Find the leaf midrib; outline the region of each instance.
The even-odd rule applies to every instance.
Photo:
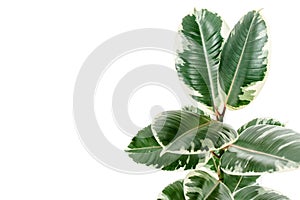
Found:
[[[232,193],[234,193],[237,189],[239,185],[240,185],[243,178],[243,176],[240,176],[240,177]]]
[[[212,193],[217,187],[220,183],[220,181],[217,181],[216,183],[207,194],[204,198],[204,200],[206,200]]]

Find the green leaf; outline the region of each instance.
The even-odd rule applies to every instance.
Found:
[[[256,125],[248,128],[241,134],[237,142],[231,145],[221,158],[221,167],[226,173],[234,175],[258,175],[267,172],[272,172],[300,168],[300,135],[293,130],[278,126],[272,125]]]
[[[209,116],[205,114],[206,113],[197,107],[193,106],[189,105],[191,106],[186,106],[181,109],[184,111],[195,113],[199,115],[206,115],[208,118]]]
[[[261,187],[262,186],[248,186],[250,187],[246,187],[240,190],[234,194],[234,199],[237,200],[246,200],[250,199],[260,200],[289,200],[289,198],[280,194],[277,192],[273,190]]]
[[[221,19],[218,15],[204,9],[199,11],[196,10],[191,14],[183,18],[182,24],[182,28],[179,32],[179,46],[177,50],[176,68],[179,76],[187,86],[188,85],[195,93],[191,96],[211,110],[213,110],[214,106],[218,108],[220,105],[224,106],[219,95],[219,82],[218,78],[219,56],[223,41],[221,34],[222,26],[223,24]]]
[[[229,189],[221,182],[206,172],[197,170],[198,171],[193,171],[188,174],[184,181],[184,191],[185,199],[188,200],[198,200],[202,199],[217,200],[233,200],[233,198]]]
[[[247,186],[252,185],[256,183],[256,180],[261,176],[239,176],[231,175],[224,173],[224,184],[233,192],[239,190],[239,189]],[[256,125],[264,124],[280,126],[284,127],[284,124],[278,121],[271,118],[256,118],[243,125],[243,126],[239,128],[237,132],[240,134],[245,130],[250,127]]]
[[[212,156],[205,165],[205,167],[211,170],[212,170],[212,171],[217,173],[218,171],[218,167],[220,163],[220,159],[216,158],[217,157]]]
[[[229,188],[231,192],[234,192],[240,189],[250,185],[256,184],[256,180],[261,176],[240,176],[230,175],[225,173],[223,174],[224,176],[223,181],[225,185]]]
[[[223,172],[222,175],[223,183],[229,188],[231,192],[234,192],[246,186],[252,185],[256,183],[256,180],[261,176],[240,176],[230,175]],[[205,164],[205,167],[211,170],[216,173],[218,173],[218,167],[220,164],[220,159],[216,158],[217,157],[212,156],[210,160]]]
[[[169,185],[165,188],[164,189],[159,196],[157,200],[185,200],[184,196],[183,187],[183,180],[179,180]]]
[[[199,154],[206,153],[212,150],[220,149],[231,144],[236,140],[238,135],[234,129],[227,125],[217,121],[211,119],[206,116],[200,115],[194,113],[183,111],[167,111],[163,112],[155,118],[151,127],[154,135],[158,142],[164,148],[162,154],[166,152],[170,152],[180,154]]]
[[[286,125],[274,119],[270,118],[256,118],[245,124],[236,131],[240,134],[246,129],[251,126],[262,124],[275,125],[284,127]]]
[[[209,154],[180,155],[178,154],[166,153],[161,156],[162,148],[159,144],[154,137],[150,126],[149,126],[139,131],[137,135],[133,138],[126,151],[130,154],[129,155],[135,162],[147,165],[148,166],[152,166],[163,170],[167,170],[171,171],[172,170],[182,169],[186,170],[189,169],[194,169],[198,166],[204,165],[209,157]]]
[[[267,60],[268,52],[266,46],[268,40],[266,24],[259,12],[255,11],[252,11],[247,14],[236,24],[229,37],[225,43],[222,51],[219,71],[220,75],[220,83],[222,88],[226,95],[225,102],[228,107],[232,109],[238,109],[247,105],[256,97],[263,84],[267,69]]]

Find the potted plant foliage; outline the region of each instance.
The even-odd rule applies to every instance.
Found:
[[[275,191],[259,186],[256,181],[263,174],[300,168],[300,135],[294,131],[285,127],[282,123],[270,118],[256,118],[235,130],[223,120],[227,109],[238,110],[248,105],[258,94],[265,80],[268,69],[268,37],[266,24],[259,11],[250,11],[235,25],[228,36],[224,35],[224,23],[220,16],[205,9],[197,10],[183,18],[179,33],[179,45],[177,50],[176,67],[179,77],[192,91],[191,97],[198,102],[199,107],[186,107],[181,110],[167,111],[163,112],[154,118],[152,124],[139,131],[126,150],[131,158],[136,162],[164,170],[190,170],[185,178],[177,181],[164,188],[158,198],[160,200],[189,200],[212,199],[218,200],[279,199],[289,199]]]

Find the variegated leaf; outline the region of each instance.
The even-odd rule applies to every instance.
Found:
[[[188,200],[203,200],[207,199],[212,200],[233,200],[233,198],[229,189],[222,182],[217,180],[217,179],[206,172],[197,170],[193,171],[188,174],[184,181],[184,191],[185,199]]]
[[[195,113],[199,115],[207,115],[205,116],[209,117],[205,112],[197,107],[193,106],[189,105],[191,106],[186,106],[181,109],[184,111]]]
[[[277,192],[273,190],[261,187],[262,186],[248,186],[250,187],[246,187],[240,190],[234,194],[234,199],[237,200],[289,200],[289,198],[280,194]]]
[[[154,137],[152,132],[150,126],[149,126],[139,131],[137,135],[133,138],[126,151],[129,155],[135,162],[143,164],[164,170],[169,170],[169,171],[173,170],[182,169],[186,170],[190,169],[194,169],[198,166],[201,166],[205,164],[209,158],[209,153],[204,154],[184,155],[170,153],[166,153],[162,155],[161,154],[163,148],[159,144]]]
[[[163,147],[163,153],[169,152],[173,153],[182,154],[200,154],[208,152],[212,150],[216,150],[224,147],[236,141],[238,135],[234,129],[227,125],[209,118],[207,116],[199,115],[195,113],[183,111],[166,111],[157,116],[154,120],[151,127],[154,135],[157,140]]]
[[[182,23],[182,27],[179,31],[179,46],[177,50],[176,68],[179,76],[193,91],[192,97],[212,111],[214,107],[218,108],[221,104],[223,107],[223,102],[220,96],[218,75],[219,57],[223,41],[223,37],[221,35],[222,28],[224,28],[222,20],[218,15],[207,10],[205,9],[198,11],[196,10],[191,14],[183,18]]]
[[[256,180],[261,176],[242,176],[230,175],[223,172],[222,175],[223,182],[230,190],[232,192],[236,191],[246,186],[252,185],[256,183]],[[220,164],[220,159],[217,158],[213,156],[205,165],[205,167],[215,172],[216,173],[218,173],[218,167]]]
[[[257,95],[261,88],[266,75],[267,67],[267,58],[268,54],[267,45],[268,38],[266,25],[260,13],[256,11],[251,11],[242,18],[235,26],[231,32],[229,37],[225,43],[222,51],[219,71],[220,75],[220,83],[222,88],[226,95],[225,102],[230,109],[238,109],[249,104]]]
[[[257,179],[261,176],[241,176],[231,175],[224,173],[224,184],[226,184],[229,189],[233,192],[238,190],[241,188],[255,184],[256,184]],[[284,127],[284,124],[274,119],[270,118],[256,118],[243,125],[243,126],[239,128],[237,132],[240,134],[245,130],[250,127],[256,125],[264,124],[281,126]]]
[[[224,173],[223,176],[223,183],[229,188],[231,192],[234,192],[244,187],[256,184],[257,179],[261,176],[239,176],[231,175]]]
[[[284,127],[286,125],[274,119],[270,118],[257,118],[255,119],[254,119],[245,124],[236,131],[240,134],[246,129],[251,126],[262,124],[264,124],[275,125]]]
[[[293,130],[278,126],[272,125],[256,125],[250,127],[243,131],[236,143],[231,145],[221,158],[221,167],[226,173],[234,175],[258,175],[267,172],[281,171],[291,169],[295,169],[300,167],[300,135]]]
[[[160,194],[157,200],[185,200],[184,196],[183,187],[183,180],[179,180],[171,184],[164,188],[164,189]]]

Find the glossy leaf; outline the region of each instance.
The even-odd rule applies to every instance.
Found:
[[[257,118],[255,119],[254,119],[245,124],[236,131],[240,134],[246,129],[251,126],[262,124],[275,125],[284,127],[286,125],[274,119],[270,118]]]
[[[222,175],[223,182],[230,190],[232,192],[236,191],[243,187],[251,185],[256,184],[256,180],[261,176],[242,176],[230,175],[223,172]],[[212,157],[205,165],[205,167],[215,172],[216,173],[218,173],[218,167],[220,164],[220,159],[217,158],[213,156]]]
[[[206,172],[197,170],[197,171],[190,172],[187,176],[184,181],[184,191],[185,199],[188,200],[198,200],[202,199],[217,200],[233,200],[230,190],[221,182]]]
[[[267,172],[271,172],[280,171],[299,168],[300,164],[300,135],[293,130],[278,126],[272,125],[256,125],[248,128],[241,134],[237,142],[229,147],[227,151],[223,155],[221,159],[221,164],[222,168],[226,173],[234,175],[258,175]]]
[[[256,184],[257,179],[261,176],[239,176],[231,175],[224,173],[224,184],[226,184],[229,189],[233,192],[238,190],[244,187]],[[243,126],[239,128],[237,132],[240,134],[245,130],[250,127],[256,125],[264,124],[281,126],[284,127],[284,124],[274,119],[270,118],[256,118],[243,125]]]
[[[165,188],[164,189],[159,196],[157,200],[185,200],[184,196],[183,187],[183,180],[179,180],[169,185]]]
[[[233,143],[237,139],[237,135],[236,131],[229,126],[220,122],[210,119],[206,116],[200,115],[194,113],[183,111],[168,111],[162,113],[155,118],[151,127],[154,135],[157,140],[161,145],[164,149],[162,153],[169,152],[180,154],[200,154],[219,149]]]
[[[289,200],[289,198],[280,194],[277,192],[273,190],[261,187],[262,186],[248,186],[250,187],[246,187],[240,190],[234,194],[234,199],[237,200],[277,200]]]
[[[182,24],[182,28],[179,32],[179,46],[177,50],[176,68],[179,76],[193,91],[192,97],[204,105],[213,110],[214,106],[218,107],[223,104],[219,91],[218,68],[219,64],[219,56],[223,41],[221,33],[223,22],[219,16],[204,9],[199,11],[196,10],[191,14],[183,18]]]
[[[161,155],[162,149],[163,149],[154,137],[150,126],[149,126],[139,131],[137,135],[133,138],[126,151],[127,151],[129,155],[135,162],[143,164],[164,170],[172,170],[183,169],[185,170],[190,169],[194,169],[198,166],[204,165],[207,161],[209,157],[209,154],[180,155],[180,154],[165,153],[164,155]]]
[[[257,179],[261,176],[239,176],[231,175],[224,173],[223,182],[230,190],[232,192],[234,192],[244,187],[256,184]]]
[[[220,75],[220,83],[222,88],[226,95],[225,102],[227,106],[232,109],[238,109],[249,104],[253,100],[260,90],[266,75],[267,67],[267,58],[268,54],[267,45],[268,38],[267,33],[267,28],[265,22],[259,12],[255,11],[251,11],[242,18],[235,26],[231,32],[229,37],[225,43],[222,51],[219,71]]]

